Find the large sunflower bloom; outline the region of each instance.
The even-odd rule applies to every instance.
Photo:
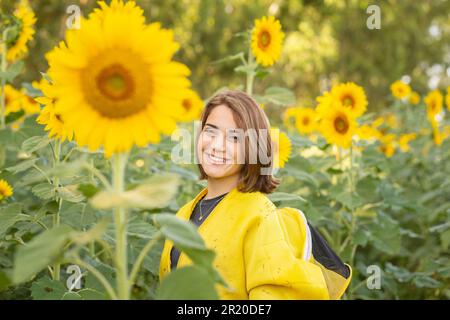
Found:
[[[407,97],[410,95],[411,91],[411,87],[403,82],[399,80],[398,80],[393,83],[392,83],[390,87],[392,95],[396,98],[398,99],[402,99]]]
[[[320,123],[320,131],[327,141],[328,143],[333,144],[339,147],[345,148],[349,148],[351,144],[353,135],[355,132],[357,125],[355,117],[348,108],[340,106],[330,109],[328,113],[324,115]]]
[[[14,43],[8,45],[7,54],[7,61],[14,61],[24,56],[28,51],[27,47],[27,43],[32,40],[35,33],[35,31],[33,27],[36,22],[35,16],[27,1],[25,0],[21,0],[17,6],[14,12],[14,16],[20,21],[20,29],[17,38],[12,42]]]
[[[302,134],[307,134],[311,133],[316,130],[317,126],[317,115],[315,110],[310,108],[300,108],[297,113],[296,116],[296,120],[295,122],[297,130]]]
[[[283,168],[289,160],[292,150],[292,144],[288,136],[283,132],[282,132],[277,128],[272,128],[270,133],[274,148],[273,153],[274,163],[273,168]]]
[[[69,140],[70,142],[73,138],[73,129],[71,129],[63,119],[62,115],[56,112],[55,107],[55,101],[56,97],[55,90],[51,84],[45,81],[44,81],[39,84],[39,88],[45,96],[43,97],[36,98],[36,101],[45,106],[44,107],[35,121],[40,124],[45,125],[45,130],[48,131],[49,138],[56,138],[62,141]]]
[[[281,54],[284,35],[282,31],[280,22],[272,16],[255,19],[255,25],[252,31],[251,46],[252,51],[258,63],[265,67],[273,65],[279,58]]]
[[[1,201],[6,198],[12,196],[13,192],[13,188],[10,186],[8,182],[2,179],[0,181],[0,201]]]
[[[339,84],[332,88],[331,93],[332,98],[338,100],[344,107],[349,109],[354,116],[357,117],[361,116],[366,110],[368,102],[363,88],[351,82]]]
[[[160,141],[160,134],[171,134],[176,127],[176,121],[185,111],[181,103],[190,84],[187,77],[191,71],[184,65],[171,60],[179,45],[173,40],[173,32],[161,28],[159,23],[145,24],[141,9],[133,2],[113,1],[109,7],[101,1],[101,8],[82,21],[82,28],[78,30],[68,30],[66,37],[66,43],[62,43],[46,56],[50,66],[49,76],[54,82],[56,101],[56,110],[74,131],[76,142],[93,150],[103,147],[107,158],[114,153],[127,152],[134,144],[141,147]]]

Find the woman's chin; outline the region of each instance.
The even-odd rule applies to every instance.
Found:
[[[206,165],[208,166],[203,166],[203,170],[204,170],[207,176],[213,178],[218,179],[223,177],[226,176],[226,170],[225,165]]]

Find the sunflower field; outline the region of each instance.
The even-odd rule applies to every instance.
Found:
[[[240,89],[253,96],[269,117],[276,154],[276,177],[282,180],[278,189],[268,197],[279,207],[288,206],[301,209],[343,260],[353,267],[353,277],[344,299],[450,299],[450,34],[450,5],[447,1],[393,2],[381,6],[381,27],[373,31],[366,20],[372,18],[369,1],[244,1],[240,0],[132,1],[55,1],[0,0],[0,299],[125,299],[217,299],[216,284],[225,282],[214,267],[214,252],[206,247],[193,224],[181,221],[173,215],[206,185],[199,177],[197,164],[174,161],[174,153],[180,146],[192,151],[191,141],[183,139],[180,130],[194,135],[196,122],[208,97],[225,88]],[[159,260],[165,238],[174,242],[193,262],[191,266],[177,269],[159,282]]]

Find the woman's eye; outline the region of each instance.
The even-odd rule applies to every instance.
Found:
[[[211,137],[214,137],[216,134],[215,130],[208,128],[207,127],[204,131],[205,134]]]
[[[240,140],[238,135],[229,135],[228,138],[229,141],[235,142],[239,142]]]

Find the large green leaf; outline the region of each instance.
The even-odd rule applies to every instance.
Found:
[[[217,300],[218,296],[215,290],[214,284],[214,280],[206,270],[202,268],[194,266],[190,266],[186,267],[180,268],[169,273],[162,281],[160,286],[157,291],[156,299],[161,300]]]
[[[280,87],[269,87],[265,92],[263,97],[262,98],[265,103],[272,103],[277,105],[286,106],[292,105],[295,104],[296,99],[294,94],[293,93],[293,92],[286,88]]]
[[[154,218],[154,223],[164,235],[164,236],[172,241],[176,247],[187,254],[194,264],[202,267],[208,270],[215,280],[225,285],[226,285],[224,281],[212,265],[215,255],[214,251],[206,248],[203,240],[197,232],[195,225],[190,222],[184,221],[172,214],[157,214],[153,216]]]
[[[41,234],[37,236],[27,244],[18,248],[15,256],[14,263],[13,282],[18,283],[26,281],[30,279],[34,275],[56,260],[61,255],[63,247],[67,244],[73,232],[73,229],[65,225],[61,225],[61,226],[51,229],[45,231]]]
[[[59,300],[63,299],[63,297],[67,290],[63,283],[59,281],[51,279],[47,276],[45,276],[35,281],[34,281],[31,287],[31,295],[34,300]]]
[[[24,152],[31,153],[40,149],[46,146],[50,143],[48,136],[35,136],[25,140],[22,144],[22,149]]]
[[[393,255],[397,254],[400,250],[401,246],[401,241],[400,228],[398,222],[387,215],[383,213],[378,214],[377,221],[369,225],[370,230],[372,235],[372,242],[375,247],[383,252],[388,254]]]
[[[116,207],[141,208],[158,208],[166,206],[173,197],[175,195],[179,182],[178,176],[173,174],[166,174],[152,177],[142,184],[131,190],[119,193],[108,191],[99,192],[89,200],[93,207],[101,209],[108,209]]]

